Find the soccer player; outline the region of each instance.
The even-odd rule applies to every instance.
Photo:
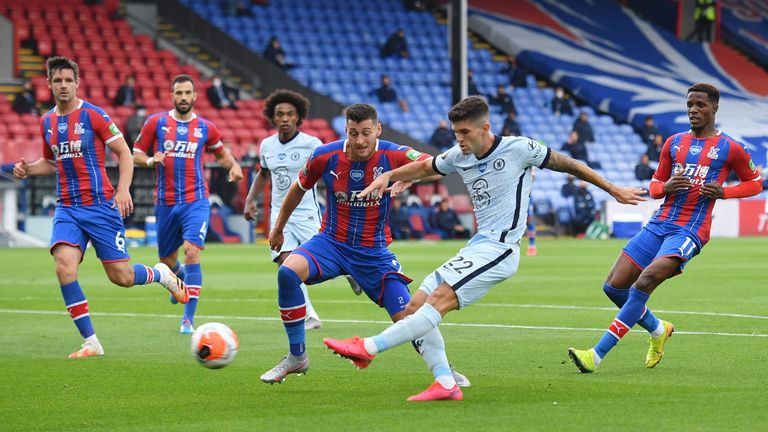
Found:
[[[259,158],[260,170],[253,182],[246,198],[244,213],[246,220],[255,220],[257,211],[255,200],[263,190],[266,183],[271,181],[271,194],[270,229],[274,227],[281,204],[291,185],[315,149],[322,145],[321,140],[297,130],[307,116],[309,108],[309,101],[298,93],[287,90],[277,90],[265,99],[264,114],[278,130],[278,133],[264,139],[260,147]],[[304,195],[301,201],[291,215],[284,229],[285,241],[279,251],[270,250],[273,262],[280,265],[293,250],[316,234],[320,228],[321,217],[316,188],[312,187],[311,193]],[[306,285],[302,283],[301,288],[305,297],[307,313],[305,329],[316,329],[321,327],[321,321],[309,298]],[[362,292],[359,285],[347,274],[348,281],[354,292],[359,296]]]
[[[414,312],[408,318],[397,322],[378,335],[364,339],[357,337],[341,340],[325,338],[324,343],[338,354],[351,360],[360,368],[366,368],[378,353],[419,338],[436,330],[443,317],[452,310],[465,308],[478,301],[495,285],[516,274],[520,256],[520,240],[526,228],[524,221],[532,187],[531,170],[536,167],[571,173],[606,190],[619,202],[634,204],[642,200],[642,189],[617,187],[602,178],[586,165],[552,150],[529,138],[494,136],[490,129],[488,104],[481,96],[469,96],[458,103],[447,113],[459,144],[434,158],[421,158],[416,162],[379,175],[368,187],[357,195],[363,201],[383,194],[390,181],[410,181],[436,174],[459,173],[471,194],[479,231],[459,252],[428,276],[411,299],[406,313]],[[426,391],[410,397],[408,401],[461,400],[463,396],[460,388],[441,375]],[[443,363],[437,367],[444,370],[447,366],[444,346],[439,346],[440,356]]]
[[[55,260],[57,276],[66,307],[84,340],[81,349],[70,354],[70,359],[104,355],[104,350],[94,330],[90,316],[88,302],[78,280],[78,268],[90,240],[111,282],[124,287],[158,282],[168,290],[178,302],[188,302],[188,293],[185,285],[165,264],[159,263],[152,268],[141,264],[130,265],[126,245],[123,219],[133,211],[133,203],[129,191],[133,170],[130,152],[122,134],[104,110],[77,97],[77,89],[80,83],[78,65],[65,57],[51,57],[46,61],[47,81],[55,100],[55,106],[40,119],[44,156],[31,164],[23,159],[14,165],[13,174],[20,179],[36,176],[57,174],[57,204],[54,215],[50,251]],[[119,159],[119,184],[115,192],[105,170],[105,149],[107,145]]]
[[[184,279],[189,291],[189,302],[185,304],[179,331],[182,335],[194,332],[194,318],[203,280],[200,255],[203,248],[209,223],[210,207],[208,200],[208,188],[205,182],[202,159],[204,151],[213,153],[221,166],[228,170],[228,182],[238,182],[243,176],[241,168],[229,151],[224,148],[219,131],[213,123],[196,115],[193,110],[197,95],[194,82],[189,74],[176,75],[171,84],[171,94],[174,110],[151,115],[146,121],[134,145],[133,161],[138,166],[155,167],[157,173],[155,214],[157,218],[158,250],[160,261],[172,268],[175,274]],[[184,248],[184,266],[180,264],[178,258],[179,246]]]
[[[304,374],[310,365],[305,348],[305,329],[306,303],[300,287],[301,283],[314,284],[345,274],[351,275],[360,285],[367,296],[375,303],[386,310],[392,320],[397,321],[407,316],[405,308],[410,298],[407,284],[412,281],[405,276],[395,256],[387,247],[391,240],[387,219],[391,206],[391,196],[360,197],[359,193],[377,177],[394,168],[428,158],[428,156],[408,147],[377,139],[382,131],[375,108],[365,103],[349,106],[346,112],[346,140],[333,142],[316,148],[286,195],[269,237],[271,250],[280,251],[285,241],[285,227],[290,216],[308,191],[322,178],[326,185],[327,208],[319,233],[296,249],[287,257],[278,270],[278,304],[282,321],[289,340],[289,353],[273,368],[262,375],[260,380],[271,384],[283,381],[288,374]],[[445,369],[433,370],[436,374],[445,375],[452,380],[457,379],[467,385],[466,378],[457,373],[455,379],[442,350],[434,348],[444,345],[442,337],[437,329],[415,344],[429,365],[445,365]]]
[[[741,198],[759,194],[762,190],[760,173],[752,161],[748,149],[715,127],[715,118],[719,105],[719,90],[710,84],[698,83],[687,89],[687,111],[691,130],[668,137],[663,147],[658,166],[649,187],[650,196],[656,199],[664,198],[662,205],[641,232],[628,242],[610,271],[603,288],[606,294],[621,310],[596,345],[588,350],[569,349],[568,354],[581,373],[594,372],[605,356],[636,323],[651,333],[650,344],[645,361],[646,367],[653,368],[662,360],[665,344],[675,330],[674,324],[656,318],[646,306],[649,296],[664,281],[681,273],[687,263],[697,255],[709,239],[713,208],[717,199]],[[738,185],[727,187],[721,186],[731,171],[735,171],[741,181]]]

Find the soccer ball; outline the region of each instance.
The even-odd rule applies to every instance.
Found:
[[[233,330],[224,324],[216,322],[211,322],[198,326],[191,338],[191,353],[200,364],[207,368],[214,369],[222,368],[233,361],[238,351],[239,345],[237,336]]]

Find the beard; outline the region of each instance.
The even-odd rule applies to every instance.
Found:
[[[193,104],[194,103],[189,102],[185,108],[184,108],[179,104],[178,103],[174,103],[175,110],[179,113],[183,115],[185,115],[192,110]]]

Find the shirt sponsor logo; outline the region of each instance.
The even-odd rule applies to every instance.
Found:
[[[167,140],[164,144],[166,155],[168,157],[182,158],[191,159],[195,158],[198,146],[198,142],[181,140],[173,141]]]
[[[673,174],[681,174],[691,179],[692,186],[699,186],[703,185],[710,169],[710,166],[704,166],[692,163],[688,163],[684,165],[679,163],[676,163],[673,168]]]
[[[373,198],[370,195],[361,199],[358,195],[362,190],[356,190],[351,192],[348,194],[343,191],[337,191],[333,193],[337,204],[352,207],[370,207],[379,205],[381,198]]]
[[[83,156],[82,151],[81,153],[82,141],[80,140],[75,140],[71,141],[63,141],[55,145],[51,145],[51,150],[57,160],[61,160],[73,158],[82,158]]]
[[[358,181],[360,181],[364,176],[364,172],[361,170],[356,169],[350,171],[350,176],[353,180]]]

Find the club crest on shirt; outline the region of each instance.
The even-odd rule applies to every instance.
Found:
[[[379,176],[383,174],[384,167],[375,167],[373,170],[373,179],[375,179]]]
[[[78,135],[83,135],[85,132],[83,123],[76,123],[74,133]]]
[[[202,130],[203,129],[195,127],[197,128],[194,128],[193,133],[194,137],[198,138],[202,138],[203,134],[202,135]]]
[[[702,149],[702,147],[697,145],[692,145],[689,150],[690,154],[694,155],[694,156],[700,153]]]
[[[350,171],[350,176],[353,180],[357,181],[361,180],[364,176],[364,172],[361,170],[356,169]]]
[[[501,171],[505,166],[505,162],[503,158],[499,158],[495,160],[494,159],[493,166],[494,170],[499,171]]]
[[[711,147],[707,155],[708,158],[712,159],[716,159],[718,158],[718,154],[719,148],[715,147]]]

